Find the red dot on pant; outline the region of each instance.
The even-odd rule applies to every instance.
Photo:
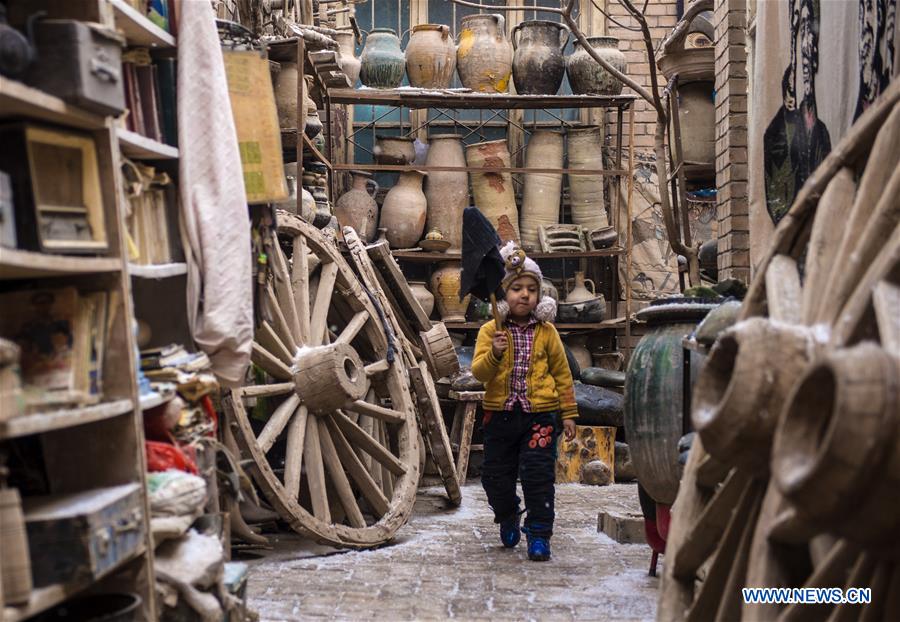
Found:
[[[547,443],[547,439],[543,438],[541,438],[538,442],[541,448],[542,447],[546,447]]]
[[[528,446],[533,449],[537,447],[537,441],[536,441],[533,439],[529,441]]]
[[[552,428],[548,427],[544,427],[540,429],[540,431],[541,435],[545,436],[549,434],[549,433]]]
[[[539,424],[535,424],[532,428],[532,430],[537,430],[541,427],[540,426]]]

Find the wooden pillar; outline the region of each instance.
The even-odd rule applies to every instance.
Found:
[[[524,154],[525,136],[524,131],[520,128],[524,121],[524,110],[508,110],[509,122],[507,128],[508,147],[511,154],[511,164],[515,167],[524,167]],[[509,36],[516,25],[525,19],[525,12],[521,10],[505,12],[506,18],[507,36]],[[515,93],[514,81],[510,77],[509,84],[509,93]],[[506,5],[517,5],[522,4],[517,0],[507,0]],[[514,173],[513,178],[520,182],[517,187],[521,188],[521,175]],[[519,126],[513,125],[515,122]]]
[[[416,25],[428,23],[428,0],[410,0],[410,11],[409,24],[410,30]],[[428,113],[427,109],[409,110],[410,123],[413,128],[420,128],[414,135],[422,142],[427,144],[427,129],[425,125]]]

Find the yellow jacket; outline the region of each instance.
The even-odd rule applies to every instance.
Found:
[[[526,378],[526,396],[535,412],[560,410],[562,419],[575,418],[578,414],[572,377],[560,336],[552,323],[540,322],[535,326],[531,360]],[[509,346],[500,360],[493,355],[492,343],[496,330],[496,324],[492,319],[481,327],[478,335],[472,365],[473,375],[485,385],[484,409],[502,411],[509,395],[509,379],[513,363],[513,339],[509,337]]]

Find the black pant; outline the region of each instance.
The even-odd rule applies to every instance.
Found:
[[[516,493],[517,474],[521,480],[527,514],[524,523],[532,534],[547,537],[551,536],[554,518],[554,500],[555,466],[557,454],[556,444],[560,429],[557,412],[525,413],[517,403],[513,411],[496,411],[486,415],[484,425],[484,461],[482,469],[482,483],[495,516],[495,522],[499,523],[514,517],[518,513],[520,500]]]

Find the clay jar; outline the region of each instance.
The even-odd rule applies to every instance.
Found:
[[[428,176],[425,186],[425,193],[428,206],[426,220],[427,230],[437,229],[443,234],[443,238],[451,244],[447,252],[460,252],[462,239],[462,217],[464,209],[469,205],[469,194],[468,175],[465,171],[453,172],[431,171]],[[454,134],[442,134],[429,136],[429,147],[426,159],[426,166],[465,167],[466,163],[461,136]]]
[[[449,27],[445,25],[429,24],[423,24],[414,27],[406,50],[406,69],[410,86],[426,88],[448,88],[453,78],[457,63],[456,48],[451,36]]]
[[[516,92],[520,94],[536,94],[555,95],[561,84],[567,68],[563,52],[568,39],[569,30],[562,24],[541,20],[523,21],[513,29],[511,37],[514,48],[512,71]]]
[[[406,171],[401,174],[396,185],[391,188],[383,201],[381,214],[380,227],[387,229],[386,236],[391,248],[409,248],[414,247],[421,237],[425,226],[427,203],[426,197],[422,190],[422,182],[425,174],[419,171]]]
[[[686,163],[709,164],[715,161],[715,128],[714,85],[710,82],[693,82],[678,85],[679,106],[678,110],[682,140],[682,157]]]
[[[465,87],[477,92],[500,93],[507,92],[512,69],[513,49],[505,33],[505,18],[498,14],[480,14],[462,17],[457,52],[457,67],[461,83]]]
[[[570,175],[568,176],[572,222],[583,226],[590,232],[609,225],[604,198],[604,178],[600,175]],[[569,169],[603,170],[602,137],[601,129],[595,125],[568,129],[568,165]]]
[[[593,281],[584,277],[584,272],[576,270],[574,278],[575,285],[568,293],[565,300],[566,303],[573,303],[584,302],[596,298],[595,286]],[[592,290],[587,290],[586,283],[590,283]]]
[[[565,343],[581,368],[583,370],[592,366],[592,358],[589,350],[587,346],[587,342],[588,336],[584,334],[572,334],[565,337]]]
[[[335,205],[334,213],[341,228],[348,226],[352,227],[364,241],[369,242],[374,238],[376,232],[378,217],[378,207],[374,197],[378,190],[378,185],[369,173],[361,171],[351,171],[353,182],[352,188],[341,196],[337,201]]]
[[[297,63],[281,62],[279,70],[275,76],[274,85],[275,99],[280,129],[295,129],[297,125],[298,109],[298,80]]]
[[[562,174],[536,173],[525,175],[521,219],[521,241],[525,251],[540,250],[538,230],[540,226],[557,224],[559,220],[559,204],[562,193]],[[536,130],[531,136],[526,149],[525,164],[526,168],[563,168],[563,136],[560,132],[549,130]]]
[[[416,156],[414,142],[416,138],[392,136],[377,135],[374,151],[374,159],[379,164],[403,165],[412,163]]]
[[[435,297],[435,301],[442,321],[449,322],[465,322],[465,313],[468,307],[471,295],[467,295],[463,301],[459,300],[461,269],[459,262],[453,262],[442,262],[438,264],[438,268],[432,273],[430,281],[431,290]]]
[[[573,94],[620,95],[624,84],[616,78],[591,57],[577,40],[574,51],[567,59],[566,67]],[[587,37],[587,41],[600,57],[607,61],[615,68],[624,74],[626,69],[625,54],[618,49],[618,39],[614,37],[597,36],[599,37]]]
[[[405,71],[406,59],[400,48],[400,41],[393,29],[377,28],[369,32],[360,60],[361,64],[360,79],[364,85],[374,88],[395,88],[401,85]]]
[[[435,302],[435,296],[427,289],[425,282],[417,281],[409,281],[408,283],[413,294],[422,307],[426,315],[430,316],[434,308]]]
[[[510,156],[505,139],[472,144],[466,147],[466,160],[469,167],[475,206],[483,213],[494,226],[502,242],[519,239],[518,216],[511,174],[507,172],[476,172],[480,168],[510,167]]]
[[[351,30],[338,30],[335,38],[339,46],[340,52],[340,57],[342,70],[350,81],[351,87],[355,86],[360,74],[361,64],[360,60],[355,57],[355,44],[356,46],[355,33]]]

